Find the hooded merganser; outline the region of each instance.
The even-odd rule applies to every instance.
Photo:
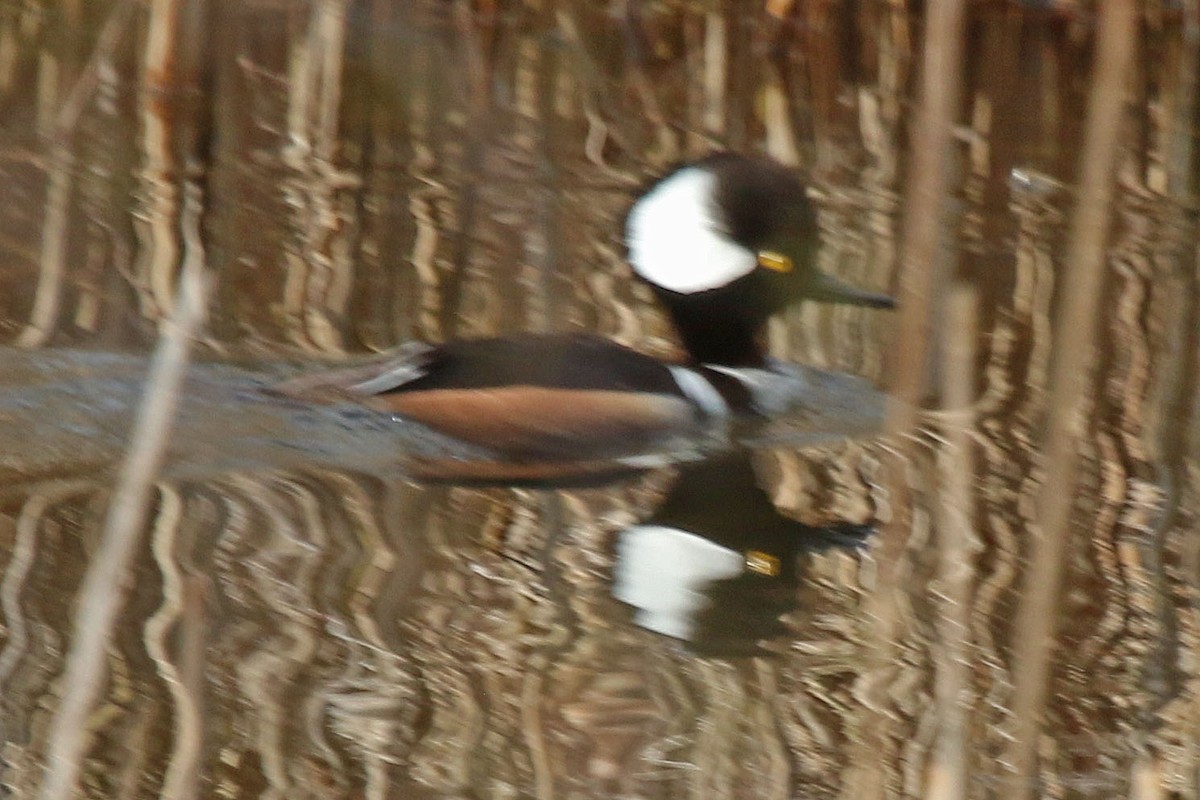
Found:
[[[698,363],[756,367],[765,366],[766,354],[760,340],[766,318],[803,299],[884,308],[894,308],[894,298],[847,285],[815,268],[820,236],[816,213],[794,171],[766,158],[729,153],[718,153],[672,171],[652,185],[632,207],[625,224],[631,265],[668,311],[690,356]]]
[[[770,413],[785,405],[769,377],[784,374],[771,369],[760,338],[768,317],[790,304],[805,299],[891,308],[893,299],[845,285],[815,269],[818,231],[815,212],[793,171],[762,157],[722,153],[679,167],[653,183],[632,206],[625,227],[633,272],[650,286],[676,325],[689,359],[675,363],[664,362],[598,336],[582,334],[530,334],[448,342],[438,346],[410,343],[382,361],[288,381],[275,390],[291,397],[351,401],[416,422],[487,451],[494,460],[535,481],[541,473],[535,464],[559,465],[606,461],[709,429],[709,423],[741,414]],[[511,469],[481,473],[485,478],[498,478]]]
[[[679,477],[650,519],[621,531],[617,538],[612,591],[614,598],[634,608],[634,621],[641,627],[685,641],[689,649],[700,654],[728,656],[760,654],[760,642],[786,632],[781,615],[798,608],[804,555],[831,548],[856,548],[864,545],[871,532],[870,526],[847,523],[813,527],[782,515],[758,482],[748,453],[739,453],[681,467]]]

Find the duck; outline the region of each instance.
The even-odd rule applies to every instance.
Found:
[[[873,533],[871,524],[834,521],[819,525],[808,525],[781,513],[759,483],[750,452],[735,452],[680,466],[674,483],[651,516],[616,532],[611,595],[632,610],[632,622],[642,628],[680,641],[690,652],[708,656],[732,657],[764,654],[764,643],[788,632],[782,616],[799,608],[807,555],[832,549],[857,550],[864,547]]]
[[[662,360],[602,336],[581,332],[529,333],[428,344],[412,341],[369,363],[292,378],[274,386],[271,393],[295,399],[353,403],[423,426],[469,447],[472,455],[421,459],[427,477],[531,480],[589,473],[618,463],[640,469],[639,457],[706,432],[725,430],[730,420],[756,418],[780,410],[807,383],[769,359],[763,341],[767,319],[802,300],[893,308],[891,296],[854,287],[816,268],[819,236],[816,212],[796,172],[764,156],[721,152],[676,167],[647,185],[624,218],[627,259],[635,278],[647,285],[666,312],[683,346],[682,358]]]

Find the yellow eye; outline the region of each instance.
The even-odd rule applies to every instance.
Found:
[[[776,557],[770,554],[755,550],[750,550],[745,553],[745,565],[748,570],[760,574],[771,577],[777,576],[780,572],[780,560]]]
[[[781,273],[787,273],[792,271],[794,265],[790,258],[780,253],[772,251],[760,251],[757,256],[758,265],[770,270]]]

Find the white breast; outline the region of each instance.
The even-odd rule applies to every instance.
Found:
[[[756,253],[733,242],[722,228],[715,207],[716,178],[710,171],[689,166],[663,180],[635,204],[628,217],[626,231],[631,263],[636,272],[651,283],[672,291],[690,293],[717,288],[753,272],[757,264]]]

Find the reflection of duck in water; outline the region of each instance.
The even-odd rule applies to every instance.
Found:
[[[780,616],[798,607],[798,590],[802,575],[799,560],[804,553],[835,546],[852,547],[862,545],[871,528],[847,523],[818,527],[806,525],[781,514],[758,483],[748,455],[741,454],[683,466],[678,481],[650,519],[620,532],[616,550],[613,597],[635,608],[635,621],[642,627],[686,641],[692,651],[715,655],[755,654],[761,641],[785,632]]]
[[[724,153],[679,168],[657,181],[633,204],[626,225],[630,261],[637,275],[648,283],[673,319],[690,359],[670,364],[597,336],[578,334],[521,335],[450,342],[437,346],[410,344],[387,360],[289,381],[277,389],[289,396],[353,401],[418,422],[488,452],[491,468],[449,460],[430,469],[450,477],[549,480],[589,471],[596,463],[617,461],[704,431],[714,422],[780,410],[829,374],[787,372],[769,365],[760,339],[767,317],[802,299],[891,308],[892,298],[852,288],[815,269],[818,235],[815,213],[794,173],[767,159]]]

